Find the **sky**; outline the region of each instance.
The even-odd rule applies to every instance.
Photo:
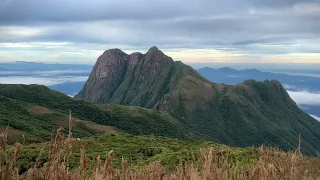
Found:
[[[0,0],[0,62],[17,61],[27,61],[93,64],[99,55],[109,48],[119,48],[128,53],[139,51],[146,52],[150,47],[155,45],[175,60],[179,60],[188,64],[206,65],[211,63],[230,64],[285,64],[289,65],[298,64],[309,64],[313,67],[320,64],[320,0],[178,0],[59,0]]]

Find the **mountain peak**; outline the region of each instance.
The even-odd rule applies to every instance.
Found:
[[[217,70],[219,71],[228,73],[229,72],[238,72],[238,70],[228,67],[224,67]]]
[[[108,54],[115,54],[128,55],[120,49],[118,48],[112,48],[114,49],[109,49],[104,52],[103,55]]]
[[[174,62],[172,58],[166,55],[160,50],[155,46],[151,47],[145,55],[146,55],[146,63],[150,65],[153,64],[157,66],[156,68],[160,68],[160,66],[165,66],[170,64]]]
[[[152,46],[147,52],[146,54],[148,55],[149,54],[161,53],[163,52],[156,47],[157,46]]]
[[[99,57],[93,69],[85,86],[74,98],[85,99],[92,102],[101,103],[112,102],[122,104],[128,104],[142,101],[142,106],[146,104],[140,99],[146,99],[151,102],[148,103],[148,107],[153,107],[158,101],[159,97],[155,98],[153,97],[160,96],[156,93],[164,93],[163,86],[168,86],[170,85],[165,83],[165,80],[170,79],[169,73],[174,67],[174,62],[171,57],[167,56],[155,46],[152,46],[145,55],[138,52],[128,55],[119,49],[111,49],[104,52],[104,54]],[[142,90],[149,88],[145,96],[141,97],[140,96],[127,98],[125,96],[130,93],[135,94],[137,89],[144,89]],[[153,85],[153,82],[157,82],[157,86],[154,86],[154,90],[149,87]],[[146,81],[146,78],[154,80]],[[131,77],[137,77],[134,79]]]
[[[157,46],[153,46],[148,50],[151,51],[158,51],[159,49],[158,50]]]

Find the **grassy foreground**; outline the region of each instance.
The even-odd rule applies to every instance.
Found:
[[[135,136],[127,134],[112,134],[96,135],[92,137],[83,139],[73,138],[70,130],[67,138],[63,134],[63,129],[59,128],[55,136],[50,143],[32,144],[24,147],[18,143],[11,147],[6,144],[7,138],[6,132],[0,135],[1,154],[0,155],[0,179],[8,180],[13,179],[41,180],[58,179],[94,179],[99,180],[124,179],[135,179],[139,180],[150,179],[188,179],[192,180],[213,179],[320,179],[320,158],[305,157],[297,151],[288,153],[275,149],[270,149],[262,147],[257,149],[251,148],[242,149],[238,148],[233,148],[208,142],[191,142],[161,137],[147,136]]]

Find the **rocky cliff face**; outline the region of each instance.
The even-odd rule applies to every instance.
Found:
[[[119,49],[112,49],[104,52],[98,59],[93,69],[85,86],[82,90],[76,97],[80,98],[84,98],[90,102],[101,103],[111,98],[113,93],[121,83],[127,68],[129,60],[129,56]]]
[[[97,103],[108,103],[137,106],[165,111],[169,113],[191,129],[194,133],[199,134],[202,138],[216,141],[235,146],[248,146],[264,144],[268,146],[278,146],[286,150],[297,148],[298,134],[302,133],[302,151],[315,155],[320,148],[320,123],[302,111],[289,96],[281,84],[276,80],[260,82],[249,80],[233,86],[212,83],[197,73],[194,69],[180,62],[175,62],[154,46],[145,54],[135,53],[128,55],[118,49],[108,50],[102,55],[98,59],[87,82],[79,94],[75,98]]]
[[[180,77],[183,77],[184,72],[183,68],[186,68],[179,62],[175,62],[156,47],[152,47],[146,54],[135,53],[128,55],[118,49],[113,49],[105,51],[98,59],[93,69],[85,86],[75,98],[89,101],[95,103],[113,103],[146,107],[151,108],[161,108],[166,103],[161,101],[163,96],[174,90]],[[199,76],[197,72],[193,72]]]

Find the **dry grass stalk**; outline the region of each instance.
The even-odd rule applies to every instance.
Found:
[[[87,161],[85,151],[82,147],[81,152],[81,156],[80,161],[81,171],[80,175],[81,173],[81,178],[83,179],[87,179]]]
[[[244,166],[237,162],[231,164],[231,159],[228,151],[222,152],[216,151],[212,149],[201,150],[201,158],[197,161],[190,163],[181,164],[177,165],[176,169],[171,171],[166,171],[160,162],[151,163],[147,169],[128,168],[127,162],[123,158],[121,164],[122,168],[122,172],[113,169],[112,164],[114,156],[114,151],[108,152],[106,160],[102,168],[100,156],[97,157],[97,164],[95,168],[95,173],[90,173],[93,169],[88,168],[88,163],[84,149],[81,150],[80,166],[78,170],[73,172],[68,170],[68,164],[70,161],[71,148],[73,143],[70,131],[66,139],[62,134],[62,129],[58,129],[56,136],[52,141],[49,159],[45,166],[41,166],[37,159],[34,168],[28,170],[25,176],[18,174],[17,162],[22,149],[22,144],[15,144],[14,149],[13,157],[6,160],[1,161],[0,166],[0,180],[7,180],[23,178],[27,180],[84,180],[88,179],[103,180],[236,180],[272,180],[285,179],[320,180],[320,158],[305,157],[301,155],[299,150],[289,153],[284,152],[276,148],[272,149],[261,146],[258,150],[259,158],[257,162],[253,164]],[[5,152],[7,151],[6,134],[0,135],[1,141],[1,149]]]
[[[122,163],[121,161],[122,169],[122,180],[126,180],[127,176],[127,161],[122,158]]]

